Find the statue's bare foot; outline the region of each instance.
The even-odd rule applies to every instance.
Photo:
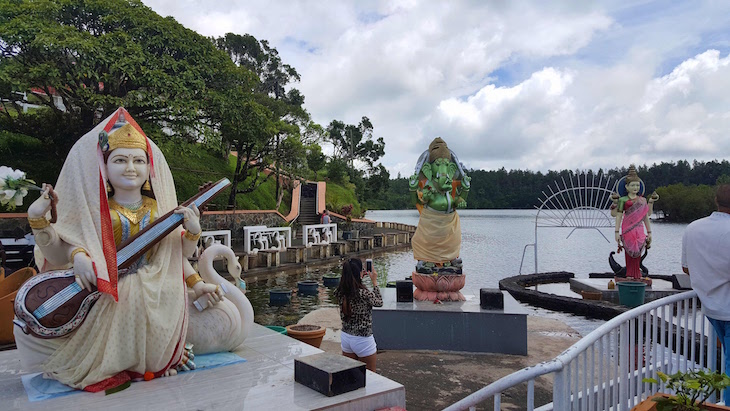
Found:
[[[177,374],[177,370],[172,368],[170,369],[168,369],[163,375],[163,377],[176,376]]]

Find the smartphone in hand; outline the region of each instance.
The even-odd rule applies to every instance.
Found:
[[[372,272],[373,270],[373,263],[372,259],[366,259],[366,271],[368,272]]]

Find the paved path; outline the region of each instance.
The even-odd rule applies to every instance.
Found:
[[[558,320],[530,315],[528,319],[528,356],[496,354],[482,354],[455,352],[411,351],[382,350],[378,352],[377,373],[402,384],[406,387],[406,404],[408,410],[440,410],[504,376],[528,366],[552,359],[581,338],[578,332]],[[303,317],[300,323],[318,324],[329,328],[320,348],[330,353],[340,353],[339,332],[341,325],[337,308],[323,308],[312,312]],[[526,410],[526,386],[511,390],[502,395],[502,410]],[[535,405],[539,406],[551,401],[552,378],[539,378],[535,385]],[[492,409],[491,401],[478,409]]]

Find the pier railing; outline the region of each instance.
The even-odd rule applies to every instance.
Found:
[[[475,410],[477,405],[493,398],[495,410],[501,410],[501,394],[511,388],[520,388],[526,383],[527,410],[613,410],[628,411],[642,400],[658,392],[668,392],[662,385],[646,383],[641,380],[648,377],[656,378],[659,371],[667,374],[695,369],[719,370],[724,372],[724,356],[717,343],[717,337],[713,328],[700,311],[699,301],[694,290],[652,301],[613,318],[583,338],[554,359],[516,372],[500,379],[450,406],[446,410]],[[538,377],[550,375],[553,379],[552,402],[535,408],[535,381]]]

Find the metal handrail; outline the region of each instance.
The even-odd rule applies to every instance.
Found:
[[[664,391],[664,386],[650,385],[642,381],[643,377],[656,377],[658,371],[667,372],[673,367],[684,370],[699,367],[717,371],[717,347],[714,329],[706,325],[707,321],[698,310],[697,292],[689,291],[649,302],[613,318],[574,344],[552,360],[528,367],[506,376],[444,409],[449,411],[470,409],[494,396],[494,410],[500,410],[502,392],[519,384],[528,383],[527,409],[532,411],[534,407],[534,382],[537,377],[554,373],[553,403],[542,406],[540,410],[598,410],[606,408],[628,410],[646,395]],[[702,337],[698,348],[695,344],[697,335]],[[704,335],[708,337],[705,344]]]

